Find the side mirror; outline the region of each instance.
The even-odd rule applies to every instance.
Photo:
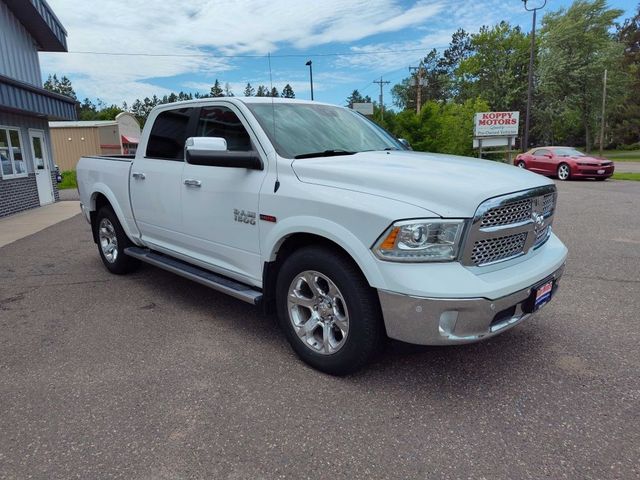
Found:
[[[405,146],[407,150],[413,150],[408,140],[407,140],[403,138],[399,138],[398,140],[401,144]]]
[[[554,156],[552,154],[546,154],[543,156],[550,159]]]
[[[226,139],[218,137],[189,137],[185,144],[185,158],[188,164],[196,165],[226,167],[231,168],[242,168],[259,170],[263,169],[262,161],[256,151],[228,151]]]

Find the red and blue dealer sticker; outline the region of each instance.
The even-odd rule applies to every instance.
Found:
[[[540,308],[550,300],[552,295],[553,289],[553,280],[548,282],[537,288],[536,293],[534,305],[534,309],[536,310]]]

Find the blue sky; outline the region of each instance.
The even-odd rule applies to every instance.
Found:
[[[441,0],[325,0],[318,2],[307,0],[154,0],[135,2],[124,0],[48,0],[67,30],[69,52],[102,52],[151,55],[99,55],[95,53],[41,53],[43,76],[56,72],[71,79],[79,97],[99,98],[108,103],[120,104],[155,94],[161,96],[172,91],[207,92],[217,77],[223,84],[228,82],[236,95],[241,94],[246,83],[270,85],[267,53],[271,54],[273,83],[280,91],[286,83],[291,83],[298,98],[309,98],[309,75],[306,60],[313,60],[314,92],[316,100],[340,104],[355,89],[376,99],[380,89],[372,80],[382,77],[392,83],[385,88],[385,104],[391,104],[390,87],[408,75],[408,66],[413,65],[432,48],[442,49],[446,47],[453,32],[461,27],[472,33],[483,25],[492,25],[504,19],[529,31],[531,27],[531,14],[524,11],[522,0],[479,0],[473,1]],[[609,0],[609,6],[626,11],[622,18],[631,15],[638,3],[634,0]],[[572,0],[549,0],[543,13],[571,5]],[[528,0],[532,5],[543,0]]]

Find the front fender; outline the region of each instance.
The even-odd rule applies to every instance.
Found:
[[[351,231],[339,224],[324,218],[309,216],[294,216],[278,222],[265,236],[263,247],[263,261],[268,262],[274,261],[281,245],[290,235],[302,233],[316,235],[327,239],[337,244],[349,254],[359,267],[370,285],[375,288],[384,288],[384,281],[375,259],[368,245],[363,244]]]

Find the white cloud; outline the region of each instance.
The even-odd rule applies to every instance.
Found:
[[[379,74],[396,71],[402,66],[406,67],[417,63],[427,53],[434,48],[440,51],[447,47],[454,32],[460,28],[470,33],[476,32],[484,25],[493,25],[509,16],[523,12],[522,5],[504,0],[487,0],[483,2],[462,2],[451,0],[446,4],[446,10],[443,14],[438,16],[438,22],[421,26],[416,29],[427,33],[412,39],[400,42],[363,44],[351,47],[351,51],[357,53],[374,52],[367,55],[346,56],[337,58],[335,64],[339,68],[356,68],[370,70]],[[399,52],[385,53],[374,53],[387,50]]]
[[[82,54],[41,53],[43,71],[70,76],[80,94],[116,103],[150,95],[165,93],[169,90],[153,83],[151,79],[168,78],[188,74],[206,75],[208,79],[233,69],[235,60],[207,56],[211,51],[226,54],[264,54],[277,51],[284,47],[306,49],[336,42],[353,42],[379,33],[392,32],[419,25],[442,10],[442,1],[430,2],[423,0],[409,6],[402,6],[400,0],[326,0],[322,2],[307,2],[303,5],[289,0],[148,0],[144,2],[131,2],[127,0],[105,0],[101,2],[89,2],[85,0],[49,0],[52,7],[69,32],[68,42],[70,52],[110,52],[185,55],[204,55],[175,57],[105,56]],[[305,91],[301,81],[300,90]]]
[[[321,2],[282,0],[149,0],[142,2],[123,0],[104,0],[97,2],[82,0],[48,0],[69,32],[68,42],[70,52],[111,52],[179,55],[174,57],[152,56],[105,56],[85,54],[41,53],[43,72],[69,76],[81,96],[98,97],[109,103],[130,102],[136,98],[163,93],[196,84],[203,84],[216,78],[234,80],[234,85],[249,81],[253,84],[268,84],[267,58],[242,59],[222,58],[218,55],[263,55],[283,52],[321,52],[328,44],[333,51],[371,52],[379,50],[424,48],[424,53],[433,47],[447,45],[452,32],[460,26],[472,32],[484,23],[490,23],[516,8],[514,0],[487,0],[483,2],[462,2],[458,0],[325,0]],[[342,85],[367,82],[370,76],[409,65],[421,57],[421,51],[346,57],[314,58],[314,88],[320,90]],[[279,85],[285,77],[298,93],[308,91],[308,83],[302,57],[299,70],[291,72],[293,63],[273,57],[274,82]],[[388,35],[398,35],[398,40],[389,42]],[[366,46],[362,42],[372,38],[376,40]]]

